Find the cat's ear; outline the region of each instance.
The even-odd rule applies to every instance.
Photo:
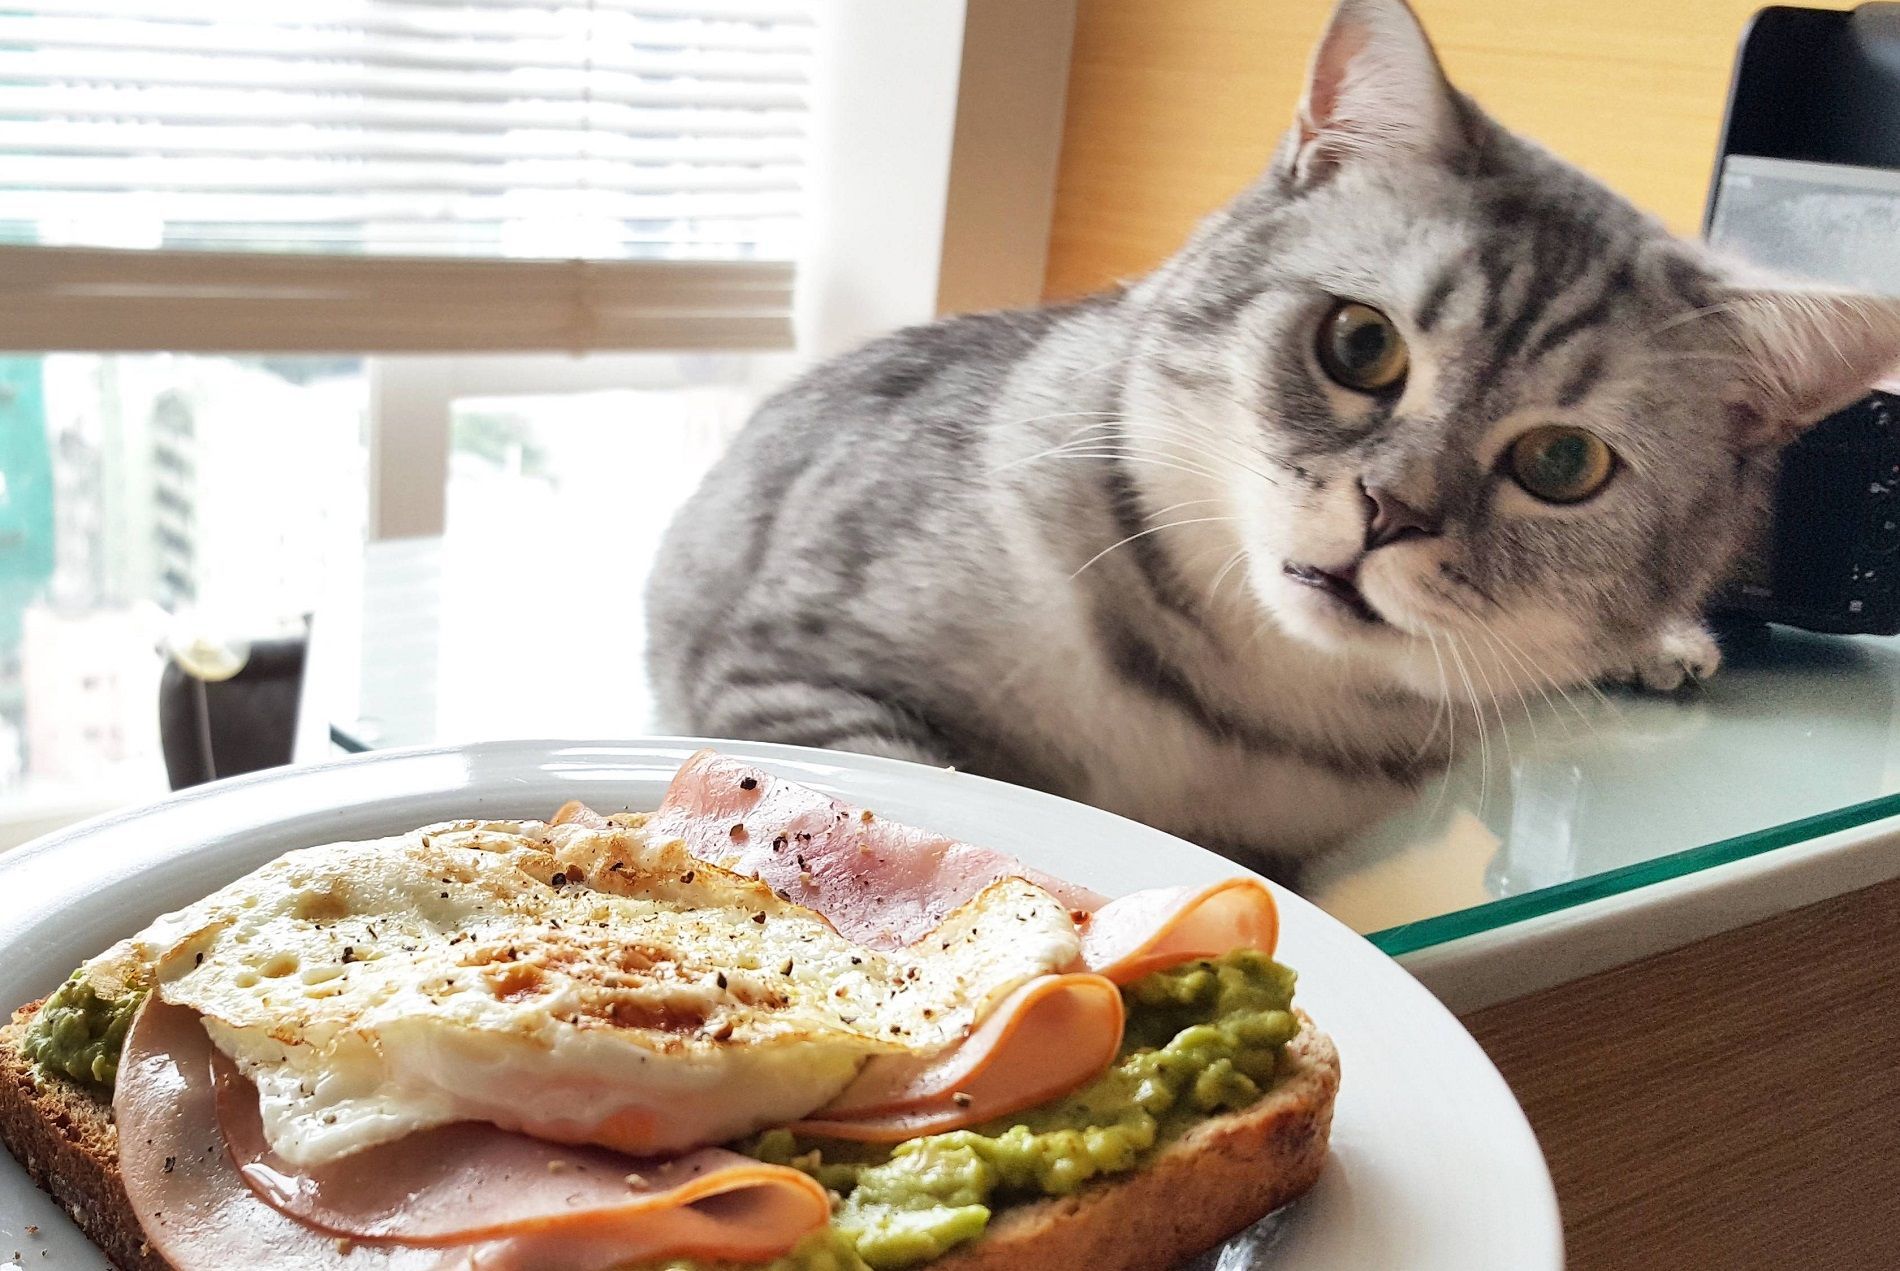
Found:
[[[1732,315],[1743,358],[1743,374],[1731,412],[1738,445],[1745,449],[1786,444],[1808,427],[1865,395],[1876,381],[1900,367],[1900,301],[1846,293],[1776,289],[1735,288],[1715,306]]]
[[[1316,49],[1293,129],[1280,158],[1287,174],[1298,185],[1322,182],[1336,167],[1357,157],[1430,157],[1448,152],[1460,139],[1456,100],[1421,24],[1404,0],[1340,0]]]

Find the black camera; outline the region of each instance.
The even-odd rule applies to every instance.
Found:
[[[1888,295],[1900,295],[1900,3],[1869,3],[1850,11],[1774,6],[1758,12],[1741,43],[1704,223],[1711,244],[1778,271]],[[1803,434],[1783,455],[1772,517],[1712,606],[1715,616],[1744,616],[1831,633],[1900,634],[1900,395],[1877,391]]]
[[[1900,396],[1879,391],[1822,422],[1784,453],[1771,518],[1712,605],[1716,617],[1745,616],[1829,633],[1900,634]]]

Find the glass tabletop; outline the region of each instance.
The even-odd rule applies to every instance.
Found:
[[[1301,890],[1391,954],[1414,951],[1900,813],[1900,640],[1815,636],[1776,628],[1753,632],[1730,648],[1725,669],[1701,689],[1678,699],[1581,689],[1488,713],[1482,751],[1422,790],[1414,805],[1321,856],[1308,868]],[[358,577],[316,615],[308,706],[323,712],[334,743],[352,749],[528,736],[614,737],[655,731],[643,667],[643,631],[637,563],[648,559],[666,518],[632,515],[621,522],[614,543],[535,544],[509,523],[442,538],[372,544]]]
[[[1473,756],[1409,809],[1373,827],[1324,860],[1307,884],[1311,898],[1394,954],[1409,952],[1900,814],[1900,726],[1894,686],[1900,683],[1900,641],[1756,628],[1730,640],[1724,668],[1710,682],[1679,698],[1575,690],[1567,699],[1505,709],[1503,726],[1492,716],[1489,758]]]

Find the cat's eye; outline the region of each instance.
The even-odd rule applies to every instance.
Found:
[[[1404,340],[1391,320],[1379,310],[1359,302],[1341,301],[1327,314],[1319,327],[1316,352],[1321,365],[1328,375],[1342,386],[1360,392],[1379,392],[1393,388],[1403,380],[1409,367],[1409,356]]]
[[[1616,471],[1616,456],[1608,445],[1586,429],[1562,425],[1548,425],[1531,429],[1512,441],[1507,456],[1509,473],[1519,486],[1538,499],[1555,504],[1577,503],[1589,498],[1604,488]]]

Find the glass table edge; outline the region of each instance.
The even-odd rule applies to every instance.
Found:
[[[1845,830],[1858,828],[1900,813],[1900,792],[1730,837],[1551,886],[1369,933],[1366,938],[1383,952],[1395,957],[1607,898]]]

